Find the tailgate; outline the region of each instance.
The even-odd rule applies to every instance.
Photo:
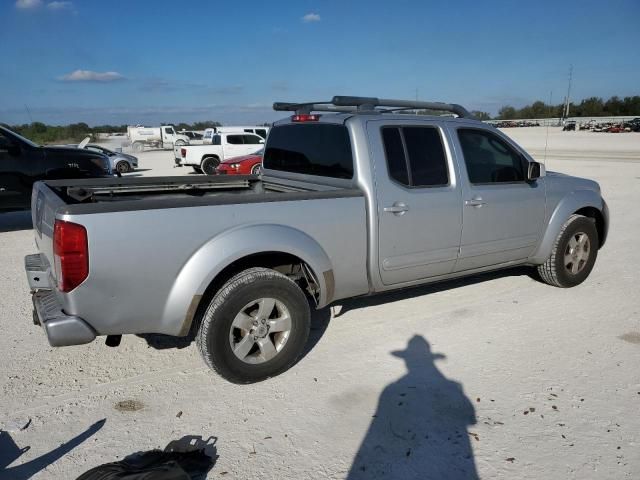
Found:
[[[38,250],[43,257],[42,261],[45,267],[49,267],[53,265],[53,232],[56,213],[57,209],[65,205],[62,199],[43,182],[36,182],[33,187],[31,203],[32,219],[36,243]],[[50,268],[51,275],[55,276],[55,269]]]

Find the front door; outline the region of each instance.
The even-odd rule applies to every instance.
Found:
[[[377,207],[379,270],[383,284],[390,285],[414,281],[450,273],[453,269],[457,258],[462,227],[461,191],[458,186],[456,169],[441,126],[438,121],[428,125],[406,121],[387,121],[373,120],[367,126],[374,162]]]
[[[487,129],[458,127],[456,149],[462,154],[465,179],[463,191],[463,231],[459,258],[454,271],[460,271],[526,259],[532,253],[538,242],[545,216],[545,190],[544,177],[530,183],[526,181],[528,160],[502,136]]]
[[[33,180],[32,177],[32,166],[24,151],[8,137],[4,135],[0,131],[0,211],[4,211],[28,208],[30,204],[30,199]]]

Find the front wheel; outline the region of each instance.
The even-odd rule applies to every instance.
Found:
[[[128,173],[131,169],[129,163],[125,161],[121,161],[116,164],[116,171],[122,174],[123,173]]]
[[[265,268],[250,268],[231,278],[213,298],[202,319],[196,339],[200,352],[208,366],[226,379],[234,383],[244,384],[258,382],[277,375],[289,369],[303,352],[310,330],[310,313],[308,300],[298,285],[281,273]]]
[[[583,282],[589,275],[594,266],[597,256],[599,240],[597,231],[594,221],[581,215],[574,214],[564,224],[553,247],[551,254],[544,264],[537,266],[538,274],[544,282],[554,286],[565,288],[576,286]]]
[[[252,175],[260,175],[261,173],[261,164],[257,164],[252,167],[251,172]]]

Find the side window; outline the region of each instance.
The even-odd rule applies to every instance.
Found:
[[[243,135],[244,139],[244,144],[259,145],[263,139],[258,136],[254,135]]]
[[[441,136],[438,129],[434,127],[383,127],[382,134],[389,174],[391,178],[404,185],[411,187],[431,187],[449,185],[449,179],[447,162]]]
[[[458,136],[463,153],[469,179],[472,184],[501,183],[523,182],[525,178],[525,165],[521,155],[497,135],[488,131],[477,129],[458,129]]]
[[[5,136],[0,132],[0,152],[5,152],[9,150],[12,145],[12,142]]]
[[[242,131],[249,133],[253,133],[251,129],[245,129]]]
[[[227,138],[227,142],[228,144],[237,145],[241,145],[243,144],[243,140],[242,135],[228,135]]]
[[[254,132],[258,135],[264,139],[266,139],[267,134],[265,129],[258,129]]]

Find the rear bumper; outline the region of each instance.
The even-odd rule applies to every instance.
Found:
[[[48,287],[48,272],[43,263],[40,255],[30,255],[25,258],[25,267],[32,292],[33,309],[33,321],[38,325],[42,326],[47,336],[50,345],[55,347],[85,344],[94,340],[97,332],[80,317],[66,314],[63,310],[54,290],[42,286]]]

